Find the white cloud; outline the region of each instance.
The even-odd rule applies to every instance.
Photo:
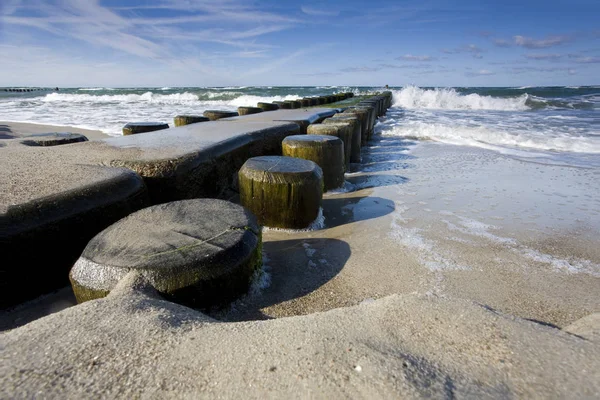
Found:
[[[435,58],[428,55],[417,55],[407,54],[396,58],[400,60],[411,61],[430,61],[435,60]]]
[[[533,38],[517,35],[513,37],[513,38],[516,45],[531,49],[547,48],[563,44],[571,40],[569,36],[551,36],[544,39],[539,40],[531,39]]]
[[[301,11],[305,14],[313,16],[337,16],[339,15],[339,11],[327,9],[326,10],[313,8],[313,7],[306,6],[302,6]]]

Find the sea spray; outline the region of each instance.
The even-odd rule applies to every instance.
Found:
[[[526,102],[529,95],[524,94],[520,96],[511,98],[499,98],[474,94],[462,95],[452,88],[423,89],[415,86],[409,86],[399,90],[393,90],[393,106],[409,109],[434,109],[457,110],[489,110],[518,111],[527,110]]]

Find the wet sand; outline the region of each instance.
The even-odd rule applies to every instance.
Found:
[[[112,137],[98,130],[93,130],[71,127],[38,124],[14,122],[0,121],[0,139],[8,139],[45,133],[60,132],[77,133],[85,135],[90,140],[95,140]]]
[[[446,297],[469,299],[502,312],[560,327],[600,310],[600,201],[593,193],[600,193],[600,181],[596,170],[528,163],[485,150],[428,143],[418,144],[394,137],[378,137],[363,153],[363,164],[346,178],[357,189],[351,193],[326,195],[324,201],[325,229],[312,232],[290,233],[267,231],[264,235],[267,263],[272,279],[271,286],[256,296],[249,296],[224,317],[235,320],[296,315],[353,305],[392,294],[433,294]]]

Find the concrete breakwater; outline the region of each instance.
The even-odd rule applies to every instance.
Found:
[[[49,147],[32,147],[26,139],[9,139],[0,141],[3,170],[0,185],[3,189],[0,206],[0,250],[7,260],[2,267],[1,307],[6,307],[65,284],[67,273],[91,238],[108,226],[135,211],[151,205],[192,198],[215,198],[228,199],[237,194],[237,172],[249,158],[267,155],[281,155],[281,142],[287,136],[305,133],[307,127],[345,110],[341,108],[319,108],[283,109],[192,124],[174,128],[96,141]],[[369,105],[373,115],[369,123],[374,124],[375,115],[390,104],[390,92],[372,98],[377,107]],[[308,103],[317,104],[349,98],[348,94],[311,99]]]

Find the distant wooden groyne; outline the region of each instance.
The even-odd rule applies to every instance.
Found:
[[[350,109],[365,117],[362,125],[368,138],[372,134],[376,120],[391,106],[391,91],[355,99],[349,94],[324,96],[271,106],[259,105],[261,112],[186,125],[157,131],[96,141],[88,141],[57,146],[44,146],[23,138],[0,140],[0,150],[3,173],[0,177],[0,249],[5,261],[0,269],[1,307],[7,307],[66,284],[69,271],[90,240],[111,224],[145,207],[186,199],[203,198],[232,199],[238,192],[237,174],[244,163],[252,157],[281,155],[282,141],[288,136],[306,133],[308,127]]]
[[[40,88],[34,87],[36,88],[6,88],[0,89],[1,91],[8,92],[22,93],[29,92],[50,91],[54,91],[59,89],[57,88]]]

